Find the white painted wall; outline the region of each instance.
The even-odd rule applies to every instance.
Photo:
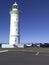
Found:
[[[20,43],[20,39],[19,28],[19,12],[17,8],[13,8],[10,12],[10,31],[9,44],[11,45],[15,45],[13,44],[18,45]],[[17,5],[16,2],[14,5],[18,6]]]
[[[2,44],[2,48],[14,48],[14,46],[12,45],[6,44]]]
[[[24,44],[18,44],[18,48],[24,48]]]

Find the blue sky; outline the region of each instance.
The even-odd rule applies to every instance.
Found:
[[[41,43],[48,42],[49,42],[49,0],[0,0],[0,43],[5,43],[9,41],[9,37],[10,27],[10,16],[9,12],[12,6],[15,1],[18,3],[20,11],[21,11],[20,20],[20,42],[23,43],[34,42],[32,43],[39,42],[43,42]]]

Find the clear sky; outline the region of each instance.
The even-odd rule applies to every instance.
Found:
[[[26,43],[31,42],[35,43],[36,42],[43,42],[41,43],[45,42],[49,42],[49,0],[0,0],[0,43],[5,43],[9,41],[9,37],[10,27],[10,16],[9,12],[12,6],[15,1],[18,3],[21,13],[20,18],[20,39],[21,43]]]

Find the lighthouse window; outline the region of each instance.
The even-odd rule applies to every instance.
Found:
[[[16,40],[15,41],[16,43]]]
[[[16,30],[17,32],[17,29]]]
[[[13,6],[13,8],[17,8],[17,6]]]
[[[15,19],[18,20],[18,18]]]

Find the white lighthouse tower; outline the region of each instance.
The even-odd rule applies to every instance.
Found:
[[[10,34],[9,41],[9,45],[16,45],[16,47],[19,43],[20,45],[20,31],[18,30],[20,30],[19,26],[20,28],[19,23],[19,16],[20,12],[19,11],[18,4],[15,2],[12,6],[12,8],[10,12]]]
[[[12,6],[12,8],[10,12],[10,31],[9,40],[9,44],[2,44],[2,48],[14,48],[16,46],[19,48],[24,48],[24,44],[20,44],[20,25],[19,18],[20,12],[18,6],[19,5],[15,2]]]

